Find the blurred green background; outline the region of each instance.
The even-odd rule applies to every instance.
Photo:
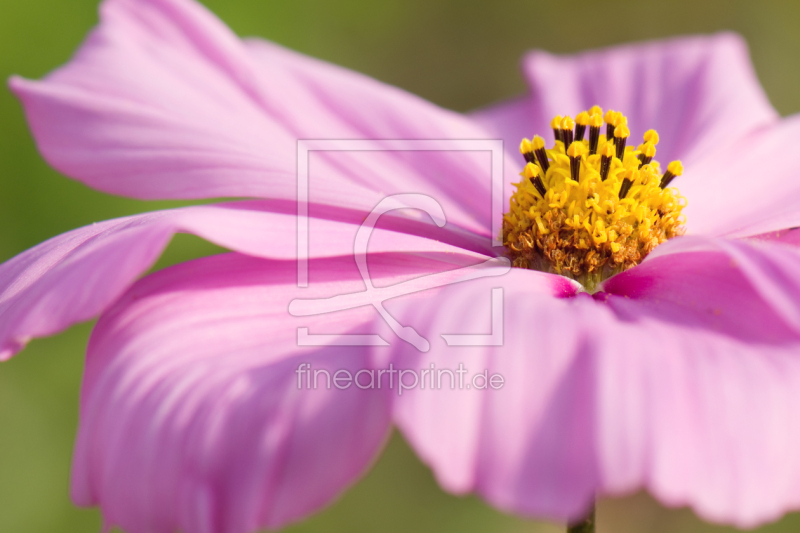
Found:
[[[258,35],[400,86],[444,106],[464,111],[524,92],[517,61],[526,48],[541,47],[558,53],[611,44],[681,34],[733,29],[747,38],[758,74],[775,107],[783,116],[800,111],[800,2],[758,0],[601,1],[443,0],[334,0],[320,3],[306,0],[206,0],[208,6],[241,35]],[[83,324],[55,338],[35,341],[19,357],[0,365],[0,532],[97,532],[101,524],[98,511],[75,508],[68,499],[69,461],[76,427],[82,355],[91,327]],[[418,462],[401,438],[395,436],[377,465],[365,479],[328,510],[291,529],[295,532],[349,531],[354,532],[459,531],[530,532],[563,531],[558,525],[526,521],[500,514],[474,498],[457,498],[440,492],[428,470]],[[180,204],[176,202],[143,202],[104,195],[66,179],[48,167],[38,155],[30,137],[19,105],[7,90],[0,90],[0,260],[4,260],[51,236],[99,220]],[[36,78],[66,61],[96,20],[96,0],[0,0],[0,78],[16,73]],[[644,494],[599,503],[599,532],[719,532],[732,530],[701,523],[689,510],[666,510]],[[195,238],[181,236],[172,243],[159,267],[217,251]],[[774,533],[800,531],[800,515],[792,515],[759,531]]]

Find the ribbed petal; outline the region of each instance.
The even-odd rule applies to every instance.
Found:
[[[748,238],[748,240],[772,242],[776,242],[796,246],[800,245],[800,232],[797,227],[787,228],[787,229],[763,233],[758,234]]]
[[[276,206],[263,200],[193,207],[150,213],[98,223],[57,236],[13,258],[0,266],[0,359],[7,359],[22,348],[31,338],[54,334],[73,324],[97,315],[120,295],[134,279],[152,266],[174,233],[183,232],[195,234],[224,247],[254,256],[293,260],[297,258],[297,222],[295,213],[275,213]],[[486,258],[458,246],[481,250],[481,242],[470,236],[454,235],[429,224],[385,216],[384,227],[373,230],[369,252],[404,251],[418,254],[447,253],[471,258],[476,262]],[[309,222],[309,257],[323,257],[352,254],[359,223],[311,218]],[[328,215],[345,218],[339,211]]]
[[[725,312],[731,313],[727,320],[731,324],[743,317],[748,317],[749,325],[744,321],[725,331],[729,334],[736,336],[752,330],[753,338],[768,338],[787,327],[800,337],[800,278],[796,275],[800,264],[800,251],[791,244],[721,239],[693,236],[688,236],[670,241],[660,246],[638,267],[610,279],[602,285],[603,290],[613,293],[632,294],[630,290],[645,291],[660,302],[664,302],[665,319],[667,304],[677,294],[686,299],[681,301],[681,305],[696,305],[701,302],[713,307],[715,316]],[[740,312],[745,307],[753,311],[753,317]],[[659,285],[658,280],[669,280],[673,285]],[[765,307],[756,309],[759,302]],[[753,322],[755,316],[762,317]]]
[[[398,424],[445,488],[459,493],[476,491],[495,505],[511,512],[562,519],[580,517],[595,495],[622,494],[644,488],[668,505],[690,505],[705,519],[750,528],[800,506],[800,391],[800,292],[800,255],[793,247],[710,241],[693,243],[687,237],[682,244],[605,283],[603,293],[560,299],[545,297],[536,289],[526,290],[540,274],[515,269],[504,277],[446,289],[425,312],[399,305],[391,310],[400,320],[422,328],[431,340],[440,333],[486,333],[490,323],[490,289],[504,287],[504,337],[502,346],[447,348],[440,339],[426,356],[397,346],[397,364],[424,369],[433,361],[437,368],[454,368],[463,363],[470,376],[485,370],[505,376],[502,390],[413,390],[399,398],[395,412]]]
[[[532,51],[524,58],[523,69],[530,86],[530,95],[476,112],[475,118],[494,133],[502,136],[509,149],[515,149],[522,138],[538,134],[551,139],[550,119],[557,115],[574,115],[595,105],[623,112],[629,119],[629,125],[637,143],[646,129],[657,129],[661,138],[656,159],[664,163],[681,158],[688,167],[705,153],[737,141],[756,128],[776,122],[779,117],[769,103],[752,67],[745,42],[735,34],[723,33],[711,36],[699,36],[625,45],[568,56],[559,56],[540,51]]]
[[[69,63],[38,82],[12,78],[11,87],[22,100],[36,141],[45,158],[58,170],[102,191],[142,198],[202,198],[248,196],[287,196],[295,190],[293,157],[297,147],[285,128],[266,116],[252,65],[240,41],[217,18],[190,0],[111,0],[101,4],[101,22]]]
[[[592,389],[593,367],[583,364],[591,360],[589,336],[580,326],[591,317],[581,314],[577,298],[557,299],[556,294],[575,295],[575,289],[564,291],[558,284],[568,285],[566,279],[541,273],[514,269],[504,277],[449,287],[422,309],[399,304],[389,309],[402,322],[421,328],[431,341],[431,353],[424,354],[396,345],[394,360],[398,367],[415,369],[432,368],[442,385],[405,391],[396,401],[395,421],[445,489],[460,494],[475,491],[496,506],[510,512],[558,519],[584,510],[597,481],[597,467],[592,457],[594,422]],[[492,318],[492,290],[496,288],[503,288],[502,340],[499,346],[447,347],[440,334],[497,334]],[[506,380],[501,390],[476,390],[471,379],[484,372],[501,375]],[[450,373],[461,368],[466,371],[462,385],[457,382],[452,390]]]
[[[467,117],[438,107],[420,98],[362,75],[298,53],[264,40],[251,39],[247,42],[250,52],[259,64],[263,80],[282,87],[282,91],[272,96],[281,111],[277,119],[301,139],[388,139],[444,141],[437,150],[421,146],[419,150],[367,154],[344,151],[320,153],[318,162],[325,170],[314,175],[338,176],[371,190],[390,193],[415,191],[431,195],[443,204],[450,220],[454,223],[483,234],[490,235],[491,216],[490,207],[493,165],[498,165],[489,152],[492,144],[484,144],[471,150],[463,150],[464,143],[496,138]],[[514,159],[504,159],[506,176],[518,176]],[[323,185],[311,177],[312,188]],[[345,206],[352,201],[342,197]],[[318,192],[311,190],[312,201]]]
[[[93,32],[70,63],[38,82],[14,78],[10,84],[22,101],[39,147],[49,162],[64,173],[102,191],[142,198],[264,197],[296,200],[299,140],[393,139],[452,140],[488,139],[489,135],[467,118],[439,108],[405,92],[351,72],[260,41],[244,43],[203,7],[191,0],[107,0],[102,5],[100,26]],[[431,195],[444,204],[450,221],[489,236],[492,158],[485,147],[472,152],[444,148],[423,153],[384,151],[366,153],[353,149],[312,152],[310,160],[310,202],[370,210],[387,194],[412,191]]]
[[[312,264],[312,283],[308,289],[297,289],[294,262],[267,261],[228,253],[179,265],[141,279],[115,306],[101,317],[90,341],[82,393],[80,424],[73,467],[72,496],[81,505],[100,505],[107,526],[119,526],[129,533],[247,533],[266,527],[278,528],[326,505],[365,471],[386,438],[390,420],[390,390],[328,387],[325,375],[319,375],[317,388],[308,388],[297,370],[303,362],[316,370],[358,372],[376,367],[368,346],[327,346],[298,347],[298,327],[308,327],[313,334],[366,333],[375,311],[365,307],[313,317],[291,317],[287,312],[288,302],[297,297],[324,297],[363,290],[363,282],[350,258],[334,258]],[[396,266],[397,258],[386,261],[382,282],[428,269],[427,264]]]
[[[796,140],[800,135],[800,116],[793,116],[782,121],[778,124],[755,131],[723,149],[699,160],[675,184],[689,201],[685,212],[687,220],[690,233],[734,237],[751,236],[800,226],[800,184],[797,179],[797,166],[790,154],[794,153]]]

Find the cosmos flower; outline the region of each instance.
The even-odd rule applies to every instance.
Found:
[[[0,358],[11,358],[26,342],[99,315],[87,352],[70,492],[77,504],[100,506],[106,523],[133,533],[182,531],[244,533],[297,520],[331,502],[370,466],[395,423],[448,492],[477,492],[495,506],[520,515],[575,520],[586,513],[595,497],[646,489],[667,505],[690,505],[705,519],[748,527],[800,507],[800,240],[791,228],[800,225],[799,192],[791,151],[800,129],[798,119],[780,120],[757,83],[742,40],[730,34],[685,38],[561,57],[533,51],[523,59],[530,95],[465,116],[444,110],[395,88],[259,40],[240,40],[210,13],[190,0],[106,0],[99,25],[68,64],[40,81],[12,79],[41,152],[56,169],[100,191],[146,199],[255,198],[144,214],[91,225],[51,239],[0,266]],[[319,152],[310,154],[308,287],[297,287],[297,141],[303,139],[504,139],[505,198],[511,199],[502,234],[507,247],[492,247],[489,170],[493,163],[485,152]],[[505,376],[498,390],[331,388],[298,388],[301,365],[331,371],[385,370],[388,364],[407,369],[463,366]],[[370,239],[369,274],[376,288],[388,288],[434,274],[454,283],[385,301],[386,313],[430,342],[426,353],[397,338],[371,304],[352,246],[362,222],[386,196],[419,192],[435,199],[447,224],[435,224],[412,208],[383,214]],[[179,265],[142,277],[176,231],[196,234],[233,252]],[[486,333],[492,291],[501,287],[504,296],[503,345],[448,347],[441,334]],[[349,309],[314,316],[290,315],[292,302],[354,293]],[[460,269],[508,255],[517,267],[500,275],[460,282]],[[550,130],[552,117],[566,114],[578,121],[555,120],[557,140],[540,160],[538,137],[517,153],[520,140]],[[342,333],[390,338],[390,346],[343,346],[335,341]],[[597,105],[627,113],[609,115],[610,130],[592,147]],[[317,345],[298,346],[299,331],[329,335]],[[650,130],[640,147],[621,140]],[[672,164],[664,172],[656,162],[682,160],[685,174]]]

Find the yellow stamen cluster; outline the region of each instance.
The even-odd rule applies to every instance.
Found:
[[[578,280],[591,292],[601,280],[639,264],[651,250],[666,240],[683,233],[685,220],[681,212],[687,201],[674,189],[666,186],[683,172],[679,161],[672,162],[663,174],[657,161],[653,160],[660,137],[653,129],[645,133],[644,142],[637,147],[625,145],[630,133],[625,116],[613,110],[606,113],[596,106],[577,115],[577,120],[558,116],[550,122],[557,140],[553,149],[546,149],[542,137],[521,140],[520,150],[527,162],[503,220],[503,241],[515,266],[553,272]],[[603,120],[608,126],[603,134],[598,133]]]

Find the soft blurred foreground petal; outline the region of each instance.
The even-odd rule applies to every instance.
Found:
[[[521,138],[551,133],[550,120],[557,115],[574,115],[595,105],[623,112],[629,119],[629,126],[636,138],[652,127],[659,132],[661,140],[656,158],[663,163],[679,158],[689,165],[704,154],[740,139],[755,128],[776,122],[778,117],[761,87],[751,64],[745,42],[735,34],[724,33],[710,36],[677,38],[647,43],[630,44],[568,56],[559,56],[540,51],[529,52],[522,65],[530,86],[530,96],[479,111],[473,115],[492,132],[501,135],[509,149],[517,147]]]
[[[98,223],[57,236],[13,258],[0,266],[0,359],[7,359],[22,348],[31,338],[54,334],[73,324],[96,316],[118,297],[135,278],[151,267],[176,232],[192,233],[226,248],[255,256],[292,260],[297,258],[297,218],[293,212],[280,213],[272,212],[276,207],[268,202],[254,201],[192,207],[150,213]],[[385,226],[392,229],[374,229],[369,252],[402,251],[417,253],[447,253],[482,258],[480,254],[461,249],[462,245],[477,249],[481,247],[470,236],[454,235],[443,229],[398,217],[386,217]],[[309,222],[309,257],[323,257],[352,254],[358,225],[342,221],[311,218]],[[333,216],[341,213],[319,213]],[[447,244],[448,239],[457,245]]]
[[[500,390],[450,390],[446,385],[440,390],[411,390],[396,401],[396,422],[445,488],[458,493],[476,491],[493,504],[510,512],[565,520],[580,517],[596,495],[620,495],[644,488],[668,505],[689,505],[705,519],[750,528],[800,506],[800,409],[800,335],[793,325],[800,298],[776,300],[770,289],[753,281],[759,274],[736,265],[723,249],[670,254],[649,261],[605,283],[605,293],[556,300],[526,289],[538,273],[514,269],[504,277],[447,288],[425,312],[398,304],[391,312],[411,324],[424,324],[427,333],[487,332],[492,288],[504,289],[503,346],[448,347],[437,338],[427,356],[396,347],[397,364],[413,368],[455,368],[461,362],[471,375],[485,371],[505,377]],[[744,251],[763,277],[774,275],[778,267],[772,261],[789,248]],[[791,269],[800,274],[800,260],[781,255],[781,277]]]
[[[282,526],[322,507],[358,478],[370,464],[386,438],[390,421],[389,390],[327,387],[322,376],[318,388],[299,387],[298,368],[303,362],[332,375],[338,370],[356,371],[375,368],[367,346],[326,346],[298,347],[298,327],[309,327],[313,333],[364,333],[375,312],[365,307],[313,317],[292,318],[286,311],[290,300],[299,296],[316,297],[363,289],[363,283],[350,258],[333,258],[313,266],[310,288],[297,289],[294,262],[268,261],[230,253],[178,265],[142,279],[99,321],[90,341],[82,393],[81,418],[73,468],[72,495],[79,505],[100,505],[107,525],[118,525],[130,533],[243,533]]]

